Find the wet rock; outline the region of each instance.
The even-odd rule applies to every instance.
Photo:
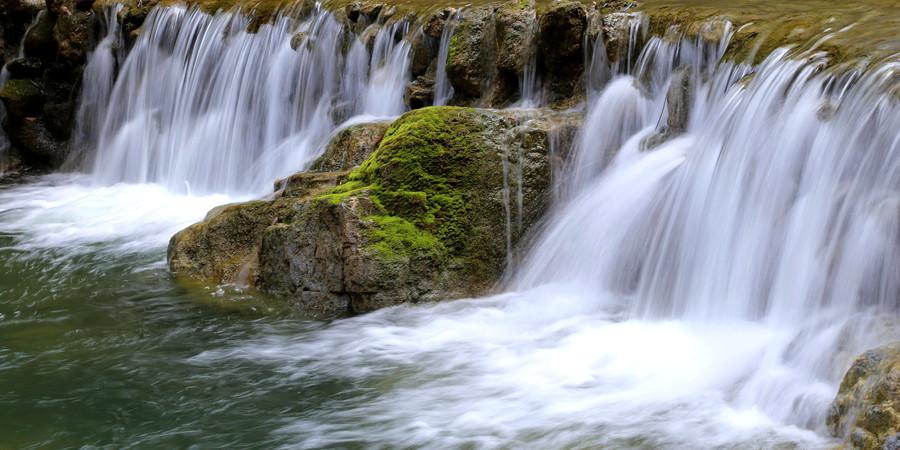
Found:
[[[45,99],[44,93],[38,84],[31,80],[23,79],[12,79],[7,81],[3,88],[0,91],[0,99],[6,107],[9,118],[16,122],[26,117],[34,116],[40,113]]]
[[[470,98],[479,98],[485,87],[491,84],[496,66],[497,53],[495,33],[494,7],[488,6],[464,10],[457,24],[450,42],[446,69],[448,78],[457,95]]]
[[[77,11],[74,13],[59,16],[53,28],[53,35],[58,47],[58,56],[73,65],[79,65],[85,62],[92,31],[94,16],[93,12],[89,10],[87,11]]]
[[[72,130],[72,126],[74,109],[74,103],[66,100],[60,102],[50,101],[44,104],[42,111],[42,116],[49,131],[57,138],[63,140],[67,140],[70,136]]]
[[[689,123],[690,113],[690,107],[693,95],[691,70],[687,68],[681,68],[673,74],[666,98],[667,121],[665,126],[654,134],[646,138],[642,143],[642,149],[649,150],[685,132]]]
[[[834,436],[841,438],[855,449],[868,450],[893,448],[897,446],[900,433],[900,342],[868,351],[858,357],[845,375],[836,398],[833,403],[827,420],[828,426]]]
[[[410,40],[411,48],[411,64],[410,68],[414,78],[425,74],[437,56],[439,48],[439,40],[429,36],[420,30],[413,32]]]
[[[436,39],[440,39],[447,21],[450,16],[455,13],[455,9],[446,9],[438,13],[431,16],[425,21],[422,27],[424,33],[429,36]]]
[[[580,3],[572,2],[555,3],[541,15],[539,23],[540,27],[539,56],[543,73],[547,74],[547,83],[549,90],[550,101],[555,102],[575,95],[579,89],[580,78],[583,71],[583,49],[584,35],[587,24],[587,13],[585,9]]]
[[[391,124],[375,150],[353,171],[300,173],[279,182],[275,200],[247,203],[247,213],[238,213],[242,206],[234,204],[176,235],[169,247],[170,266],[176,273],[215,282],[228,282],[238,273],[256,274],[256,286],[303,307],[318,311],[342,311],[363,312],[400,303],[455,298],[487,292],[500,275],[512,250],[506,242],[518,243],[549,206],[551,170],[549,153],[553,124],[546,114],[532,111],[499,111],[437,106],[409,112]],[[339,135],[334,138],[332,155],[359,154],[346,148],[359,141]],[[328,157],[328,168],[346,169],[354,158]],[[226,215],[244,214],[248,219],[217,226],[213,222],[225,220]],[[225,235],[241,237],[210,240],[210,229],[222,229]],[[523,192],[522,209],[503,192]],[[357,130],[347,133],[366,136],[365,142],[374,142],[374,135]],[[504,176],[504,167],[521,176]],[[507,220],[515,225],[508,230]]]
[[[411,109],[419,109],[434,104],[434,88],[435,82],[433,78],[428,76],[420,76],[408,85],[404,94],[404,103]]]
[[[13,144],[20,151],[22,156],[31,167],[46,168],[58,167],[65,161],[67,149],[65,143],[58,140],[54,137],[41,118],[29,117],[17,123],[11,130],[10,137]]]
[[[535,32],[535,14],[533,10],[516,3],[506,3],[496,11],[496,19],[498,51],[497,66],[499,70],[521,75],[525,65],[532,53],[532,39]]]
[[[43,59],[52,59],[56,56],[57,46],[53,31],[56,22],[56,18],[46,13],[40,13],[37,22],[30,28],[25,37],[24,42],[24,48],[25,56],[42,58]]]
[[[323,154],[311,166],[310,171],[327,172],[348,170],[362,163],[377,147],[390,124],[389,122],[373,122],[353,125],[338,131],[332,138]]]
[[[42,61],[38,58],[31,57],[15,58],[7,64],[6,69],[8,70],[10,78],[17,79],[26,79],[39,77],[42,74],[44,65]]]
[[[300,31],[294,34],[292,37],[290,44],[293,50],[297,50],[303,47],[310,49],[312,44],[310,39],[308,33]]]
[[[629,30],[632,25],[641,19],[639,13],[614,12],[603,16],[600,23],[608,60],[612,62],[616,62],[627,56],[629,44]],[[636,43],[632,46],[638,49],[641,47],[640,43]]]

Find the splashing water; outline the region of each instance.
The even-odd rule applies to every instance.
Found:
[[[44,177],[24,185],[0,186],[0,248],[9,269],[1,278],[0,327],[0,386],[18,386],[13,394],[0,396],[0,422],[22,431],[0,439],[12,447],[97,445],[352,448],[822,448],[834,445],[824,434],[824,415],[852,355],[900,335],[896,325],[900,308],[900,107],[891,94],[899,67],[891,60],[843,72],[823,70],[820,56],[792,60],[779,50],[757,68],[720,61],[730,33],[715,43],[644,38],[645,21],[634,17],[622,64],[608,62],[600,40],[589,63],[586,123],[564,169],[559,200],[527,258],[510,275],[505,294],[481,299],[395,308],[323,324],[287,313],[245,317],[228,314],[235,304],[262,304],[242,293],[234,303],[220,292],[174,287],[161,264],[166,240],[175,230],[201,217],[212,206],[266,190],[272,179],[311,160],[336,124],[356,114],[399,114],[409,52],[404,24],[385,25],[374,40],[372,55],[356,40],[341,57],[341,26],[324,12],[297,23],[284,17],[246,34],[246,17],[228,12],[212,16],[174,6],[153,11],[134,49],[121,64],[107,104],[82,117],[101,117],[91,175]],[[682,69],[692,79],[686,132],[649,149],[644,145],[667,121],[667,92]],[[115,59],[100,46],[88,63],[99,99]]]

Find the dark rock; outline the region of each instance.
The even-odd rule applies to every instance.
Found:
[[[48,168],[59,167],[66,159],[66,145],[54,137],[45,124],[40,118],[28,117],[19,122],[11,129],[10,138],[13,143],[21,152],[26,163],[33,167]]]
[[[900,342],[868,351],[857,358],[845,375],[836,398],[833,403],[827,420],[828,426],[834,436],[841,438],[854,447],[863,450],[876,450],[896,447],[900,428]]]
[[[500,71],[504,71],[519,75],[523,73],[524,66],[534,50],[532,41],[536,34],[535,23],[535,14],[534,10],[522,7],[517,3],[506,3],[496,11],[496,33],[498,49],[497,67]]]
[[[419,109],[434,104],[434,86],[435,82],[433,78],[426,76],[420,76],[408,85],[404,94],[404,100],[409,109]]]
[[[424,75],[432,64],[438,54],[439,40],[429,36],[420,30],[416,30],[412,34],[410,41],[411,47],[411,72],[414,77]]]
[[[445,10],[429,17],[422,26],[423,32],[427,35],[435,39],[440,39],[442,35],[447,19],[453,14],[455,13],[455,9],[445,9]]]
[[[56,137],[63,140],[67,140],[70,136],[72,129],[74,106],[72,102],[64,101],[59,103],[48,101],[43,107],[43,116],[48,130]]]
[[[53,32],[56,21],[55,17],[43,12],[38,15],[37,22],[29,29],[25,37],[24,44],[24,48],[25,56],[42,58],[43,59],[51,59],[55,58],[57,50],[57,45]]]
[[[9,72],[10,78],[17,79],[27,79],[40,77],[43,71],[44,63],[38,58],[28,57],[14,59],[8,63],[7,62],[6,68]]]
[[[583,70],[583,49],[584,35],[587,23],[587,13],[585,9],[580,3],[572,2],[556,3],[542,14],[540,18],[540,31],[539,54],[542,70],[547,76],[547,82],[550,102],[556,102],[577,94],[580,86],[580,80]]]
[[[6,107],[9,118],[16,122],[26,117],[34,116],[40,113],[45,99],[44,93],[37,83],[31,80],[21,79],[12,79],[7,81],[3,88],[0,91],[0,98]]]
[[[59,57],[74,65],[79,65],[85,62],[88,46],[91,40],[91,35],[93,27],[94,15],[92,11],[88,10],[86,11],[77,11],[71,14],[65,15],[60,15],[56,21],[53,31],[54,38],[57,43]]]

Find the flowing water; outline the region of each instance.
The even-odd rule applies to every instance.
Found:
[[[821,71],[822,58],[789,59],[779,50],[758,67],[719,63],[724,44],[649,39],[641,54],[611,67],[601,51],[592,55],[586,122],[565,169],[559,202],[526,259],[511,273],[504,294],[486,298],[388,309],[358,317],[316,321],[253,292],[173,283],[164,265],[167,238],[217,205],[264,194],[275,177],[303,168],[339,122],[356,115],[396,115],[402,108],[397,87],[407,82],[405,24],[383,26],[371,50],[353,43],[345,56],[335,50],[341,29],[323,12],[299,23],[285,17],[251,35],[242,31],[246,19],[228,12],[210,16],[178,7],[154,11],[135,47],[124,61],[101,45],[92,55],[83,96],[97,96],[81,113],[85,142],[97,142],[97,152],[83,158],[89,173],[10,180],[0,187],[0,448],[38,447],[427,448],[823,448],[834,444],[824,431],[824,414],[854,353],[900,337],[900,107],[892,94],[900,65],[890,59],[846,72]],[[666,91],[678,70],[687,70],[692,80],[687,133],[648,151],[641,144],[666,118]],[[107,89],[110,63],[119,68],[113,87]]]

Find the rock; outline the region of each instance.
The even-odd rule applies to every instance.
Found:
[[[34,116],[40,113],[44,100],[44,94],[39,86],[33,80],[19,79],[12,79],[7,81],[3,88],[0,91],[0,98],[6,107],[9,118],[16,122],[26,117]]]
[[[439,40],[429,36],[420,30],[416,30],[412,34],[410,41],[411,47],[411,73],[414,78],[425,74],[438,54]]]
[[[39,77],[43,71],[44,63],[38,58],[28,57],[14,59],[8,63],[7,62],[6,69],[8,70],[10,78],[17,79],[26,79]]]
[[[457,23],[449,45],[449,51],[446,68],[448,78],[456,94],[464,97],[473,98],[479,98],[485,87],[489,86],[494,77],[497,55],[495,32],[494,8],[490,6],[467,9],[463,11]]]
[[[404,94],[404,103],[411,109],[417,109],[432,105],[434,102],[434,90],[435,80],[428,76],[420,76],[408,85]]]
[[[424,33],[429,36],[435,39],[440,39],[442,35],[446,21],[450,16],[457,11],[454,9],[446,9],[438,13],[431,16],[425,21],[422,27]]]
[[[71,14],[59,16],[53,28],[53,35],[57,44],[59,57],[67,61],[73,65],[79,65],[85,62],[89,44],[91,40],[91,35],[94,17],[93,11],[77,11]]]
[[[61,102],[47,101],[43,107],[42,114],[48,130],[56,137],[63,140],[67,140],[70,136],[72,129],[74,106],[73,102],[64,100]]]
[[[332,138],[323,154],[311,166],[310,171],[325,172],[348,170],[360,164],[373,152],[380,142],[390,123],[386,122],[373,122],[353,125],[338,131]]]
[[[25,56],[42,58],[43,59],[52,59],[56,56],[57,46],[53,31],[55,26],[56,18],[45,12],[40,12],[38,16],[37,22],[31,27],[25,36],[24,43],[24,50]]]
[[[65,161],[67,149],[65,143],[55,139],[41,118],[29,117],[20,121],[16,126],[11,129],[10,138],[15,147],[19,149],[26,163],[33,167],[44,168],[53,168],[58,167]]]
[[[242,272],[262,290],[282,297],[306,309],[325,312],[363,312],[400,303],[455,298],[486,293],[501,274],[514,247],[541,217],[549,204],[550,168],[549,148],[554,121],[547,118],[547,112],[482,110],[450,107],[432,107],[409,112],[391,124],[373,153],[353,171],[299,173],[275,185],[279,192],[274,200],[227,206],[224,210],[212,212],[207,220],[180,232],[170,243],[169,264],[175,273],[214,282],[229,282]],[[337,134],[332,142],[334,155],[346,154],[354,139]],[[522,192],[522,209],[503,192]],[[330,166],[344,169],[349,162]],[[349,161],[329,156],[328,161]],[[247,217],[241,220],[227,219],[234,216]],[[346,130],[350,135],[366,132]]]
[[[833,435],[843,439],[854,448],[865,450],[896,448],[900,439],[900,342],[866,352],[857,358],[845,375],[828,415],[827,424]]]
[[[607,57],[610,62],[615,62],[620,60],[628,52],[629,27],[636,21],[640,20],[641,16],[637,13],[614,12],[603,16],[601,22],[601,28],[606,48]],[[635,43],[636,48],[641,48],[640,43]]]
[[[665,126],[654,134],[646,138],[641,144],[642,150],[650,150],[671,139],[685,132],[689,123],[691,102],[693,94],[692,83],[692,75],[689,68],[684,67],[677,70],[672,76],[671,82],[666,97],[667,121]]]
[[[532,42],[535,32],[535,11],[522,6],[518,3],[506,3],[496,11],[496,33],[498,49],[497,64],[497,69],[519,75],[523,74],[524,66],[531,56],[533,49]]]
[[[539,58],[543,71],[547,76],[547,83],[549,91],[549,101],[554,102],[570,97],[577,93],[584,64],[583,48],[584,36],[587,24],[587,13],[585,9],[580,3],[572,2],[555,3],[541,15],[539,23],[540,27]]]

